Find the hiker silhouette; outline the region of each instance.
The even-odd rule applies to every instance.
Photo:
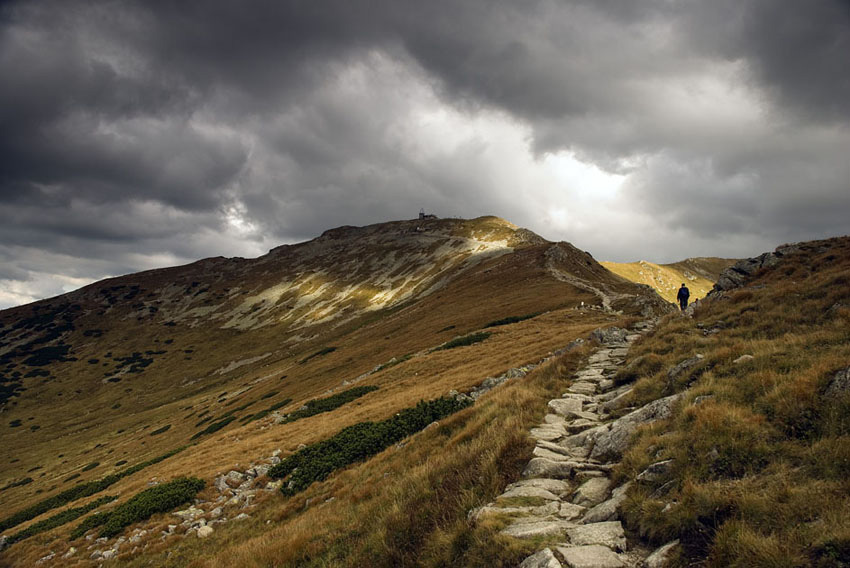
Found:
[[[689,289],[686,287],[685,283],[682,283],[677,295],[677,299],[680,305],[681,310],[684,311],[688,305],[688,301],[690,293]]]

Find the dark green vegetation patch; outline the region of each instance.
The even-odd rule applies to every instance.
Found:
[[[97,480],[77,485],[60,493],[43,500],[0,521],[0,533],[36,517],[47,511],[60,507],[71,502],[100,492],[123,478],[133,474],[149,466],[160,462],[184,450],[188,446],[184,446],[171,451],[116,473]]]
[[[481,342],[492,336],[490,332],[479,332],[453,339],[434,349],[434,351],[445,350],[451,349],[463,346],[466,346]]]
[[[215,432],[223,428],[229,424],[237,418],[232,415],[230,415],[210,424],[203,430],[193,435],[190,439],[194,440],[204,435],[210,434]]]
[[[243,417],[240,421],[244,424],[257,420],[264,418],[272,412],[281,408],[292,402],[292,398],[287,398],[272,405],[266,409],[250,415]]]
[[[197,493],[204,488],[205,482],[198,478],[179,478],[172,481],[149,488],[137,494],[129,500],[111,511],[88,517],[77,527],[72,531],[71,539],[76,539],[95,527],[102,526],[99,537],[109,538],[118,534],[126,527],[134,523],[145,520],[157,513],[166,512],[193,499]]]
[[[519,316],[512,316],[490,322],[484,326],[486,328],[507,325],[531,319],[541,314],[540,312],[531,313]]]
[[[337,347],[326,347],[308,356],[300,361],[301,365],[305,363],[316,357],[324,356],[337,350]]]
[[[171,428],[171,424],[168,424],[151,432],[149,436],[155,436],[159,434],[161,434],[167,431]]]
[[[34,480],[30,477],[27,477],[21,480],[11,482],[1,488],[0,487],[0,492],[16,487],[24,486],[32,482]]]
[[[85,514],[103,505],[111,502],[118,498],[115,496],[104,496],[86,505],[80,507],[72,508],[35,523],[23,530],[9,537],[7,543],[11,545],[19,541],[34,535],[42,533],[75,520]]]
[[[405,409],[389,419],[379,422],[364,422],[348,427],[326,440],[308,446],[284,459],[277,465],[270,469],[269,476],[276,478],[286,478],[281,491],[287,495],[292,495],[306,488],[315,481],[322,481],[334,471],[377,454],[389,446],[441,419],[470,405],[470,401],[445,397],[426,402],[422,401],[414,407]]]
[[[331,411],[349,402],[376,390],[378,390],[378,386],[358,386],[341,392],[326,398],[314,399],[307,402],[304,407],[287,415],[282,423],[289,423],[304,418],[318,414]]]

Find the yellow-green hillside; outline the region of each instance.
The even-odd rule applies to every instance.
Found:
[[[692,300],[703,298],[710,291],[721,272],[736,262],[736,259],[726,259],[710,257],[699,257],[668,264],[658,264],[642,260],[637,262],[628,263],[600,262],[603,266],[612,272],[632,282],[648,285],[656,290],[665,300],[675,303],[678,289],[682,283],[686,284],[690,291]]]

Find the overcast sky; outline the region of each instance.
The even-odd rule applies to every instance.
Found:
[[[601,260],[669,262],[691,256],[749,257],[787,242],[847,234],[850,211],[850,3],[846,0],[417,0],[191,1],[177,2],[59,1],[0,2],[0,308],[58,294],[100,278],[221,255],[255,257],[278,245],[313,238],[328,228],[416,217],[421,207],[442,217],[500,216],[552,240],[567,240]]]

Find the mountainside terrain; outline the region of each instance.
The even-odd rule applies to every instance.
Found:
[[[450,391],[468,392],[486,379],[537,361],[598,326],[666,312],[671,308],[650,291],[614,276],[586,254],[566,243],[552,243],[498,218],[486,217],[469,221],[432,219],[333,229],[310,242],[277,248],[259,259],[207,259],[186,266],[155,270],[102,281],[63,296],[0,312],[0,440],[8,457],[0,463],[0,496],[4,511],[18,515],[0,521],[5,536],[45,522],[50,515],[93,502],[103,488],[121,504],[150,483],[190,474],[210,483],[218,473],[281,449],[286,457],[349,426],[388,419],[421,400],[435,400]],[[68,526],[21,540],[2,553],[11,563],[26,565],[41,557],[50,543],[67,542]],[[81,552],[66,559],[71,563],[84,558]]]
[[[691,300],[701,299],[710,291],[719,277],[721,272],[735,263],[737,259],[726,259],[710,257],[695,257],[674,263],[664,264],[658,264],[642,260],[637,262],[630,263],[600,262],[605,268],[616,274],[633,282],[647,285],[653,288],[667,301],[676,303],[676,296],[681,283],[685,283],[689,287]]]

